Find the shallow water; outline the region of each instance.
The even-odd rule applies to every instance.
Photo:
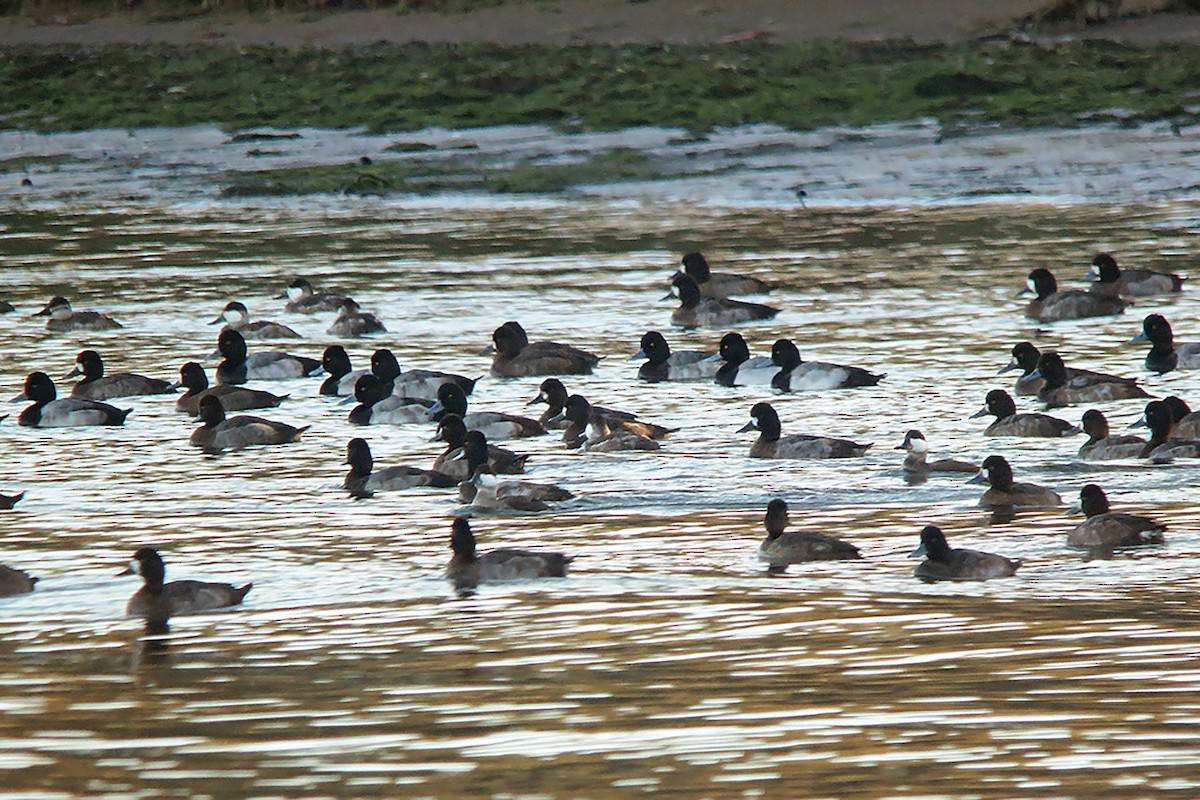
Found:
[[[1146,312],[1165,312],[1183,341],[1198,327],[1195,296],[1143,301],[1125,317],[1034,327],[1013,296],[1033,266],[1051,266],[1065,285],[1077,285],[1096,249],[1113,250],[1123,262],[1187,272],[1199,208],[1187,204],[737,211],[713,206],[573,200],[446,204],[327,199],[251,205],[211,204],[10,211],[0,290],[22,313],[6,319],[0,389],[14,396],[28,371],[67,372],[80,348],[98,348],[110,369],[174,377],[181,362],[211,353],[217,328],[204,325],[231,298],[306,335],[287,349],[319,357],[330,318],[286,314],[275,297],[293,273],[355,296],[393,331],[347,347],[357,365],[376,347],[393,347],[405,367],[437,367],[483,376],[490,362],[477,354],[499,322],[518,318],[534,337],[569,341],[606,355],[593,377],[564,379],[571,391],[681,428],[658,454],[570,453],[553,435],[510,444],[533,455],[529,477],[568,486],[579,498],[546,515],[476,518],[479,544],[557,548],[577,556],[570,578],[492,587],[461,598],[443,578],[453,494],[420,490],[355,501],[339,490],[346,439],[366,434],[379,464],[427,464],[440,450],[425,426],[353,428],[312,379],[260,385],[292,398],[264,416],[314,427],[295,445],[205,457],[186,444],[191,427],[167,397],[138,398],[123,429],[30,431],[6,421],[2,492],[28,495],[5,519],[0,560],[42,577],[35,594],[0,601],[0,798],[745,796],[990,797],[1197,796],[1200,619],[1191,602],[1200,583],[1196,471],[1192,465],[1084,464],[1073,457],[1082,440],[986,439],[983,420],[968,420],[990,388],[1011,388],[1010,375],[994,376],[1023,338],[1088,368],[1141,376],[1142,347],[1126,345]],[[773,322],[741,328],[756,353],[787,335],[807,358],[854,363],[888,375],[877,388],[787,396],[701,384],[638,384],[629,356],[645,329],[663,329],[674,348],[713,347],[723,331],[673,331],[664,283],[680,252],[702,248],[715,264],[783,282],[767,301],[785,309]],[[1168,522],[1168,546],[1089,561],[1063,546],[1074,519],[1055,509],[995,521],[975,507],[981,489],[955,476],[907,486],[895,448],[911,426],[923,429],[936,456],[1007,455],[1020,478],[1051,485],[1073,501],[1083,483],[1101,482],[1115,504]],[[137,582],[115,576],[138,544],[161,547],[171,576],[255,582],[244,608],[172,621],[169,632],[148,634],[121,613]],[[795,527],[833,532],[863,548],[863,562],[801,566],[771,577],[754,558],[767,500],[787,498]],[[918,529],[932,521],[953,541],[1026,559],[1018,577],[976,585],[922,585],[911,578]],[[866,458],[828,462],[761,462],[746,457],[753,435],[736,433],[759,398],[775,403],[787,432],[823,432],[876,443]],[[56,292],[126,323],[118,334],[48,335],[29,314]],[[538,381],[482,379],[472,407],[522,412]],[[1143,377],[1150,392],[1200,399],[1195,374]],[[1140,402],[1104,405],[1115,430],[1139,416]],[[1083,408],[1054,412],[1076,423]]]

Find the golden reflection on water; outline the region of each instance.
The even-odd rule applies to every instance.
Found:
[[[211,353],[216,329],[203,325],[231,298],[306,335],[288,349],[319,356],[329,320],[285,315],[274,297],[294,272],[353,296],[384,319],[392,333],[348,347],[357,364],[379,345],[393,347],[403,363],[484,375],[488,361],[476,354],[499,321],[517,317],[536,337],[571,341],[607,355],[594,376],[566,381],[592,399],[683,428],[656,454],[606,455],[569,453],[552,437],[512,445],[534,454],[530,478],[560,482],[579,497],[550,516],[477,518],[479,544],[556,548],[577,556],[570,578],[483,588],[463,598],[442,577],[454,500],[428,489],[355,501],[339,491],[345,440],[362,433],[307,380],[271,386],[293,397],[268,417],[314,426],[296,446],[206,458],[191,449],[171,398],[139,398],[125,428],[109,431],[30,431],[6,422],[3,491],[29,494],[6,521],[0,560],[41,576],[36,593],[0,603],[0,798],[319,797],[994,797],[1197,796],[1200,628],[1193,600],[1200,578],[1194,469],[1189,465],[1085,464],[1072,458],[1080,441],[985,440],[975,412],[1016,341],[1028,338],[1092,369],[1140,375],[1141,350],[1124,345],[1145,313],[1162,309],[1183,332],[1200,328],[1192,298],[1140,302],[1135,315],[1037,330],[1021,318],[1016,292],[1033,266],[1049,265],[1070,285],[1101,247],[1132,263],[1184,270],[1194,207],[997,207],[809,213],[546,203],[497,210],[413,209],[383,203],[365,212],[310,205],[11,215],[0,290],[26,314],[59,291],[130,325],[120,333],[49,338],[36,321],[9,317],[0,381],[10,397],[31,369],[63,374],[84,345],[100,349],[110,368],[173,377],[181,362]],[[889,376],[875,389],[773,398],[788,431],[824,431],[876,443],[866,458],[834,462],[750,462],[750,437],[736,434],[761,390],[638,384],[626,358],[645,329],[663,328],[674,347],[713,346],[721,333],[669,331],[670,304],[655,303],[680,252],[698,247],[718,262],[782,281],[779,319],[743,330],[756,353],[786,335],[809,357],[859,364]],[[996,520],[974,506],[980,490],[952,477],[907,486],[894,447],[912,426],[923,428],[936,455],[1007,454],[1022,478],[1052,485],[1073,500],[1083,483],[1100,481],[1116,504],[1168,522],[1167,546],[1090,561],[1062,544],[1072,519],[1053,509]],[[242,609],[174,620],[162,631],[120,616],[135,583],[114,576],[137,544],[161,546],[169,575],[256,583]],[[808,565],[770,576],[754,558],[767,499],[786,496],[796,526],[833,533],[863,548],[863,562]],[[916,532],[928,521],[944,526],[952,541],[1026,559],[1017,578],[975,585],[923,585],[911,579]],[[440,450],[422,425],[367,430],[378,463],[428,463]],[[537,381],[483,379],[471,401],[476,407],[522,411]],[[1191,374],[1145,377],[1150,392],[1200,398]],[[1133,401],[1105,409],[1116,428],[1139,415]]]

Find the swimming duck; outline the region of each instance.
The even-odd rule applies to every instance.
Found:
[[[495,493],[499,501],[507,503],[508,496],[518,496],[543,503],[564,501],[575,497],[570,491],[552,484],[535,483],[526,481],[498,481],[495,486]],[[489,472],[489,445],[483,432],[478,430],[470,430],[466,435],[460,458],[467,462],[467,471],[472,479],[481,472]],[[466,504],[473,504],[478,493],[478,485],[470,479],[462,481],[459,486],[459,500]]]
[[[1076,404],[1151,397],[1132,379],[1115,377],[1110,381],[1093,381],[1081,386],[1071,384],[1064,362],[1057,352],[1049,351],[1041,354],[1037,369],[1029,376],[1033,379],[1043,379],[1043,385],[1036,396],[1045,404],[1047,409],[1058,408]]]
[[[1024,314],[1028,318],[1041,322],[1048,322],[1114,315],[1123,313],[1127,304],[1119,298],[1104,296],[1096,293],[1079,290],[1058,291],[1055,278],[1049,270],[1040,268],[1032,271],[1028,277],[1027,286],[1037,297],[1026,306]]]
[[[1008,365],[1001,369],[997,374],[1003,374],[1014,369],[1021,369],[1022,373],[1016,380],[1015,393],[1019,396],[1037,395],[1045,383],[1042,377],[1031,377],[1038,368],[1038,363],[1042,353],[1036,346],[1029,342],[1021,342],[1014,346],[1011,351],[1012,357]],[[1081,389],[1096,384],[1119,382],[1135,383],[1136,379],[1128,378],[1071,367],[1066,367],[1066,381],[1068,388]]]
[[[343,488],[359,496],[370,495],[377,492],[397,491],[417,487],[452,488],[458,484],[457,479],[443,473],[406,466],[392,466],[374,470],[374,462],[369,443],[363,438],[353,438],[348,443],[345,463],[351,467],[343,483]]]
[[[1184,278],[1176,274],[1159,272],[1142,269],[1121,269],[1112,255],[1105,253],[1100,253],[1094,257],[1088,278],[1094,281],[1089,290],[1108,296],[1124,295],[1134,297],[1182,292]]]
[[[929,525],[921,530],[921,546],[910,555],[915,556],[925,556],[926,560],[915,569],[914,576],[926,582],[945,580],[964,581],[979,581],[1014,575],[1023,562],[1019,559],[1011,559],[995,554],[970,549],[950,548],[943,532],[935,526]]]
[[[329,345],[322,354],[321,367],[328,376],[320,387],[319,394],[323,396],[353,396],[355,385],[359,377],[370,372],[364,369],[353,370],[348,353],[342,345]]]
[[[498,412],[467,412],[467,397],[461,387],[454,383],[445,383],[437,390],[437,401],[426,412],[426,417],[439,422],[446,414],[452,413],[460,416],[469,429],[482,430],[489,439],[509,439],[543,435],[548,432],[538,421],[527,417]]]
[[[1150,544],[1163,544],[1166,526],[1145,517],[1111,511],[1107,497],[1102,488],[1095,484],[1087,484],[1080,491],[1080,508],[1087,518],[1067,534],[1067,545],[1075,548],[1108,550]]]
[[[571,425],[571,421],[566,415],[565,411],[569,396],[565,385],[558,378],[548,378],[543,380],[539,388],[539,393],[529,404],[545,403],[548,407],[540,416],[538,421],[547,429],[565,429]],[[610,427],[623,427],[645,437],[656,439],[662,439],[679,430],[639,420],[633,413],[590,404],[590,413],[604,417],[609,421]]]
[[[984,408],[970,416],[972,419],[992,415],[997,419],[986,428],[985,435],[997,436],[1056,437],[1070,434],[1075,428],[1071,423],[1061,419],[1038,413],[1016,413],[1015,401],[1004,390],[990,390],[986,396]]]
[[[657,450],[661,448],[654,439],[664,437],[674,431],[650,423],[620,418],[599,407],[593,406],[581,395],[575,394],[567,398],[560,416],[566,423],[563,432],[563,442],[573,448],[582,446],[586,449],[601,452],[611,452],[623,450]]]
[[[143,579],[143,585],[130,599],[126,608],[126,615],[165,620],[175,615],[196,613],[221,608],[239,605],[252,588],[252,584],[236,587],[226,583],[216,583],[191,580],[182,580],[165,583],[165,565],[159,553],[151,547],[141,547],[135,553],[130,565],[120,575],[140,575]]]
[[[277,299],[287,298],[289,302],[285,305],[285,311],[308,314],[333,311],[339,311],[347,297],[343,295],[330,292],[316,292],[310,282],[303,278],[296,277],[288,285],[284,294]]]
[[[985,491],[979,502],[980,506],[986,508],[1009,507],[1018,508],[1041,507],[1050,507],[1062,505],[1062,497],[1052,490],[1035,484],[1014,482],[1012,468],[1003,456],[991,455],[983,461],[979,474],[968,482],[989,484],[990,488]]]
[[[376,333],[386,332],[386,328],[376,316],[370,313],[361,311],[358,303],[346,297],[341,304],[337,318],[327,330],[327,334],[347,338],[356,338]]]
[[[719,344],[719,349],[715,358],[722,362],[714,377],[714,382],[723,386],[741,386],[770,385],[781,370],[773,361],[771,357],[763,356],[751,356],[746,342],[740,334],[732,332],[724,335]]]
[[[34,403],[21,412],[18,421],[21,426],[46,428],[50,427],[121,426],[132,409],[120,409],[102,402],[77,398],[56,399],[56,389],[50,377],[45,372],[33,372],[26,378],[24,392],[13,401],[29,400]]]
[[[466,519],[456,517],[452,524],[451,548],[453,553],[445,574],[459,586],[474,586],[482,582],[497,582],[552,577],[565,577],[570,563],[574,558],[558,552],[534,551],[510,548],[503,548],[477,554],[475,538]]]
[[[84,399],[97,400],[158,394],[172,394],[175,390],[171,382],[131,373],[120,373],[105,375],[104,365],[101,357],[95,350],[85,350],[78,353],[75,368],[62,377],[68,379],[81,375],[85,377],[73,386],[70,396]]]
[[[926,439],[921,431],[913,429],[906,433],[903,443],[895,448],[907,452],[903,465],[904,471],[908,473],[927,474],[931,472],[960,473],[966,472],[977,473],[979,469],[978,465],[954,459],[941,459],[931,462],[927,461],[928,445]]]
[[[1178,369],[1186,370],[1200,368],[1200,343],[1178,345],[1174,344],[1172,327],[1164,316],[1157,314],[1151,314],[1143,319],[1143,332],[1129,341],[1130,344],[1149,341],[1152,346],[1145,359],[1144,365],[1147,370],[1162,374]]]
[[[534,376],[560,374],[591,374],[593,367],[600,362],[600,357],[569,345],[546,341],[530,343],[524,329],[515,321],[507,321],[493,332],[493,345],[483,350],[484,354],[494,353],[491,373],[498,377]]]
[[[1176,396],[1167,396],[1163,401],[1170,408],[1175,424],[1172,434],[1183,439],[1195,439],[1200,438],[1200,412],[1193,412],[1185,401]]]
[[[0,597],[7,597],[32,592],[39,579],[21,570],[2,565],[0,565]]]
[[[750,411],[751,420],[737,432],[757,430],[761,433],[750,449],[749,457],[771,459],[794,458],[842,458],[862,456],[873,444],[859,444],[849,440],[810,435],[794,434],[781,438],[781,425],[777,413],[771,404],[759,401]]]
[[[456,374],[424,369],[411,369],[403,372],[394,354],[389,349],[378,349],[371,356],[371,370],[381,381],[392,384],[394,394],[431,400],[436,400],[438,388],[445,383],[456,383],[467,395],[471,394],[477,380]]]
[[[276,351],[260,351],[248,356],[245,339],[235,330],[226,329],[221,332],[218,339],[218,350],[224,359],[216,369],[217,383],[240,385],[249,380],[281,380],[306,376],[316,371],[322,364],[317,360]]]
[[[447,445],[446,450],[438,456],[433,465],[433,469],[451,475],[460,481],[470,478],[466,459],[460,457],[469,431],[460,415],[447,413],[438,424],[436,440],[444,441]],[[530,454],[519,454],[504,448],[488,443],[488,468],[496,473],[507,474],[519,474],[524,472],[524,466]]]
[[[280,323],[264,320],[250,321],[248,310],[243,303],[235,301],[228,302],[220,315],[208,324],[212,325],[224,323],[226,328],[236,330],[247,340],[255,340],[289,338],[302,338],[299,334],[289,327]]]
[[[358,425],[387,424],[392,425],[425,422],[428,418],[428,413],[435,405],[432,401],[416,398],[401,397],[390,393],[390,387],[371,372],[361,376],[355,384],[354,397],[358,404],[348,415],[349,423]]]
[[[764,520],[767,536],[759,547],[758,556],[759,560],[767,562],[774,571],[792,564],[821,560],[843,560],[861,558],[859,548],[839,539],[818,532],[784,532],[789,523],[787,503],[781,499],[774,499],[769,502]]]
[[[210,395],[200,399],[198,417],[202,424],[191,435],[190,444],[201,448],[206,452],[214,453],[227,449],[240,449],[250,446],[284,444],[297,441],[310,426],[297,427],[248,415],[239,415],[227,419],[221,401],[218,397]]]
[[[210,387],[203,367],[198,362],[188,362],[181,366],[179,383],[173,385],[174,390],[183,386],[187,391],[177,399],[176,410],[194,416],[199,413],[200,402],[207,396],[214,396],[220,399],[223,409],[227,411],[237,411],[278,407],[289,395],[278,396],[269,392],[225,384]]]
[[[125,327],[102,313],[93,311],[73,312],[68,300],[61,296],[53,296],[41,310],[32,315],[33,317],[46,316],[50,317],[45,326],[46,330],[54,332],[85,331],[100,331],[117,329]]]
[[[803,362],[798,349],[790,339],[780,339],[775,342],[772,348],[771,362],[781,370],[771,379],[771,387],[784,392],[862,387],[876,385],[885,376],[872,373],[862,368],[816,361]]]
[[[1078,451],[1079,457],[1084,460],[1113,460],[1139,457],[1147,444],[1146,440],[1133,435],[1111,436],[1109,432],[1109,424],[1104,414],[1094,409],[1090,409],[1083,414],[1080,429],[1088,435],[1089,439]]]
[[[733,273],[713,273],[703,255],[698,252],[684,254],[681,261],[683,272],[697,284],[703,297],[721,299],[736,295],[768,293],[773,287],[771,283],[751,276],[744,276]]]
[[[1175,434],[1175,421],[1170,405],[1163,401],[1152,401],[1146,405],[1142,422],[1151,432],[1151,438],[1141,452],[1140,457],[1161,461],[1177,458],[1200,458],[1200,440],[1179,438]]]
[[[630,357],[630,361],[645,359],[638,371],[638,379],[649,382],[706,380],[714,377],[719,366],[711,353],[700,351],[672,351],[663,335],[657,331],[648,331],[641,337],[639,352]]]
[[[677,273],[674,277],[672,283],[678,293],[677,297],[681,304],[672,314],[671,320],[673,324],[686,328],[703,327],[724,327],[729,325],[771,319],[779,313],[780,309],[764,305],[729,299],[702,297],[700,290],[695,281],[684,273]]]

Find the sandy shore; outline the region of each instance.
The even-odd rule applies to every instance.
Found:
[[[136,15],[15,17],[0,20],[0,44],[174,44],[221,43],[233,46],[262,44],[289,47],[424,42],[442,43],[472,41],[506,44],[635,43],[698,43],[760,38],[780,43],[820,39],[874,39],[909,38],[919,41],[956,41],[1011,31],[1014,21],[1044,6],[1046,0],[995,0],[986,3],[955,0],[843,0],[822,3],[797,0],[650,0],[634,3],[627,0],[560,0],[554,3],[514,4],[462,14],[423,13],[400,15],[393,11],[355,11],[326,14],[212,15],[170,22],[148,23]],[[1138,43],[1166,41],[1200,41],[1200,15],[1140,14],[1148,5],[1128,2],[1122,6],[1128,15],[1112,23],[1076,33]]]

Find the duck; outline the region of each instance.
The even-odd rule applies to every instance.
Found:
[[[1106,297],[1097,293],[1079,290],[1058,291],[1055,277],[1048,269],[1040,268],[1032,271],[1028,276],[1027,288],[1037,296],[1025,307],[1024,316],[1040,322],[1049,322],[1115,315],[1123,313],[1128,303],[1117,297]]]
[[[903,465],[903,469],[906,473],[927,474],[932,472],[947,473],[976,473],[980,470],[977,464],[954,459],[941,459],[931,462],[927,461],[928,445],[925,437],[920,430],[912,429],[907,432],[901,445],[895,448],[907,452]]]
[[[489,444],[483,432],[478,430],[467,431],[460,458],[467,462],[467,473],[472,477],[459,482],[459,500],[466,504],[473,504],[478,493],[478,486],[472,479],[481,472],[489,472]],[[498,481],[495,486],[495,493],[499,501],[507,503],[507,497],[518,495],[526,499],[543,503],[567,501],[575,496],[570,491],[552,484],[536,483],[525,481]]]
[[[1079,448],[1078,457],[1084,460],[1093,461],[1138,458],[1144,450],[1147,443],[1145,439],[1131,435],[1111,436],[1109,432],[1109,422],[1103,413],[1094,409],[1088,409],[1082,416],[1080,430],[1088,435],[1089,439]]]
[[[111,405],[97,401],[78,398],[56,399],[56,388],[50,377],[45,372],[35,372],[26,377],[23,393],[14,398],[14,402],[28,400],[34,403],[22,411],[17,420],[20,426],[45,428],[54,427],[112,426],[121,426],[132,409],[119,409]]]
[[[165,583],[165,567],[162,557],[156,549],[149,547],[137,548],[129,565],[120,575],[140,575],[144,584],[130,599],[126,607],[126,615],[164,620],[177,615],[197,613],[241,604],[252,587],[251,582],[239,587],[226,583],[204,582],[193,580],[179,580]]]
[[[1023,372],[1017,379],[1014,393],[1019,396],[1036,396],[1045,384],[1043,377],[1031,377],[1037,371],[1042,352],[1034,345],[1028,341],[1015,344],[1011,351],[1012,357],[1008,365],[1002,368],[997,374],[1002,374],[1018,368]],[[1071,367],[1066,367],[1066,383],[1070,388],[1080,389],[1097,384],[1127,382],[1136,384],[1136,379],[1128,378]]]
[[[773,287],[772,283],[758,278],[730,273],[712,272],[704,256],[698,252],[691,252],[684,255],[681,260],[682,271],[698,285],[703,297],[723,299],[735,295],[758,294],[769,293]]]
[[[1092,260],[1092,267],[1087,277],[1093,281],[1090,290],[1107,296],[1123,295],[1133,297],[1149,296],[1182,292],[1184,278],[1174,273],[1164,273],[1142,269],[1121,269],[1112,254],[1099,253]]]
[[[467,412],[467,397],[461,387],[454,383],[445,383],[437,390],[437,400],[426,412],[427,418],[438,421],[447,414],[452,413],[460,416],[469,429],[482,430],[489,439],[510,439],[544,435],[548,432],[538,421],[527,417],[498,412]]]
[[[760,545],[758,552],[759,561],[767,562],[772,570],[780,570],[791,564],[823,560],[844,560],[861,558],[859,548],[835,537],[816,532],[785,532],[789,522],[787,501],[777,498],[771,500],[768,504],[764,520],[767,535]]]
[[[803,458],[844,458],[862,456],[873,444],[861,444],[845,439],[810,435],[792,434],[781,438],[781,427],[778,414],[771,404],[759,401],[750,410],[751,421],[737,432],[759,431],[760,435],[750,449],[749,455],[753,458],[778,459]]]
[[[1167,526],[1145,517],[1126,513],[1112,512],[1106,494],[1098,484],[1087,484],[1080,490],[1080,509],[1087,518],[1074,527],[1067,535],[1067,545],[1072,548],[1109,550],[1120,548],[1165,543],[1164,532]]]
[[[260,351],[248,356],[245,339],[235,330],[225,329],[218,336],[218,350],[224,360],[217,366],[216,375],[218,384],[240,385],[249,380],[282,380],[306,376],[316,371],[322,363],[312,358],[291,355],[278,351]]]
[[[467,461],[460,456],[469,431],[461,416],[454,414],[448,414],[439,421],[435,440],[440,440],[447,444],[446,450],[438,456],[433,465],[433,469],[451,475],[460,481],[471,478],[467,470]],[[488,443],[488,468],[498,474],[519,474],[524,473],[529,454],[519,454],[504,448]]]
[[[731,332],[724,335],[720,341],[716,358],[721,364],[714,376],[714,382],[726,387],[769,385],[782,370],[768,356],[751,356],[748,345],[740,333]]]
[[[453,554],[446,569],[446,576],[461,587],[474,586],[481,583],[556,577],[565,577],[573,557],[557,552],[504,548],[478,553],[476,540],[467,519],[459,517],[452,521],[451,547]]]
[[[1200,438],[1200,412],[1193,412],[1185,401],[1174,395],[1164,398],[1163,402],[1167,404],[1171,411],[1175,424],[1173,432],[1177,437],[1185,439],[1193,439]]]
[[[787,339],[778,339],[772,347],[771,362],[781,370],[771,380],[771,387],[783,392],[875,386],[885,376],[869,372],[863,368],[816,361],[803,362],[795,343]]]
[[[1091,381],[1084,385],[1076,385],[1071,382],[1065,365],[1060,355],[1052,350],[1041,354],[1036,370],[1029,376],[1033,379],[1040,379],[1044,382],[1036,397],[1049,409],[1078,404],[1150,397],[1133,379],[1115,377],[1109,381]]]
[[[551,377],[542,381],[539,388],[539,394],[528,404],[545,403],[548,407],[539,417],[538,421],[548,429],[565,429],[572,424],[565,413],[570,394],[560,379]],[[589,404],[590,412],[605,417],[611,426],[622,427],[649,438],[660,440],[679,430],[639,420],[634,413]]]
[[[1200,458],[1200,440],[1176,437],[1174,416],[1170,405],[1163,401],[1152,401],[1146,405],[1141,423],[1151,430],[1151,438],[1143,448],[1140,457],[1160,461],[1164,461],[1176,458]]]
[[[497,377],[516,377],[573,374],[591,374],[593,369],[600,362],[600,357],[570,345],[547,341],[529,342],[527,334],[517,321],[507,321],[493,332],[493,345],[483,351],[484,354],[494,353],[490,373]]]
[[[984,460],[977,476],[971,479],[968,483],[987,484],[991,487],[985,491],[979,502],[980,506],[986,508],[1022,508],[1053,507],[1062,505],[1062,497],[1052,490],[1035,484],[1014,482],[1012,468],[1003,456],[991,455]]]
[[[353,370],[349,355],[342,345],[329,345],[322,354],[321,365],[323,371],[329,375],[322,384],[318,393],[323,396],[352,396],[358,379],[371,371],[365,369]]]
[[[1150,314],[1143,319],[1142,333],[1129,340],[1130,344],[1150,341],[1151,348],[1144,361],[1144,366],[1148,371],[1163,374],[1179,369],[1187,370],[1200,368],[1200,343],[1178,345],[1174,344],[1172,326],[1161,314]]]
[[[723,298],[703,297],[695,281],[685,273],[677,273],[671,282],[678,294],[673,296],[679,299],[680,305],[672,314],[671,320],[673,324],[684,328],[707,327],[717,327],[771,319],[779,313],[780,309],[760,304]]]
[[[611,452],[623,450],[657,450],[661,447],[655,439],[667,436],[674,430],[633,419],[626,419],[607,413],[606,409],[591,405],[584,396],[576,394],[567,398],[560,416],[566,421],[562,437],[565,444],[572,448],[583,447],[588,451]]]
[[[1070,434],[1075,428],[1070,422],[1041,413],[1016,413],[1015,403],[1009,394],[1003,390],[990,390],[986,396],[984,407],[970,417],[974,419],[990,415],[997,418],[987,428],[984,433],[989,436],[1056,437]]]
[[[180,368],[180,381],[173,385],[173,389],[186,388],[186,392],[176,400],[176,410],[194,416],[198,415],[200,403],[205,397],[212,396],[219,398],[225,411],[237,411],[278,407],[289,395],[276,395],[269,392],[225,384],[210,387],[204,368],[197,362],[186,362]]]
[[[251,321],[247,307],[239,301],[230,301],[216,318],[208,324],[212,325],[225,323],[225,328],[236,330],[247,340],[256,340],[290,338],[299,339],[301,335],[288,326],[275,322],[263,320]]]
[[[910,556],[925,556],[926,560],[915,569],[914,577],[926,582],[947,580],[960,581],[983,581],[988,579],[1013,576],[1022,564],[1022,560],[1009,558],[992,553],[963,548],[950,548],[942,529],[928,524],[921,531],[921,544]]]
[[[358,303],[349,298],[345,298],[340,306],[338,316],[326,332],[330,335],[345,338],[356,338],[377,333],[386,332],[386,327],[376,316],[370,313],[361,311]]]
[[[284,423],[267,420],[256,416],[242,415],[227,418],[220,397],[210,395],[200,399],[198,415],[201,424],[191,435],[189,444],[202,448],[205,452],[214,453],[229,449],[240,449],[251,446],[283,444],[295,442],[311,426],[295,427]]]
[[[0,510],[11,510],[19,502],[24,498],[26,492],[22,491],[15,495],[10,495],[0,494]]]
[[[647,331],[641,338],[639,351],[630,357],[630,361],[642,360],[646,361],[638,368],[638,379],[648,382],[679,381],[696,381],[713,379],[719,367],[711,352],[699,351],[672,351],[663,335],[657,331]]]
[[[40,580],[36,577],[30,576],[27,572],[0,564],[0,597],[6,597],[29,593],[34,590],[35,584]]]
[[[339,311],[348,297],[330,292],[316,292],[310,282],[304,278],[296,277],[288,285],[283,295],[276,299],[288,299],[284,309],[289,312],[310,314],[335,311]]]
[[[74,368],[63,377],[67,379],[81,375],[83,379],[74,385],[71,392],[71,397],[101,401],[114,398],[160,394],[172,394],[176,391],[170,381],[153,378],[131,373],[119,373],[106,375],[103,360],[95,350],[84,350],[78,354]]]
[[[343,483],[343,488],[358,496],[368,496],[375,493],[402,490],[417,487],[452,488],[458,484],[458,480],[444,473],[407,466],[392,466],[374,470],[374,462],[369,443],[365,439],[356,437],[348,441],[345,463],[351,467]]]
[[[348,421],[356,425],[389,424],[391,425],[426,422],[428,413],[435,405],[432,401],[416,398],[401,397],[390,393],[390,387],[371,372],[359,377],[354,389],[354,398],[359,404],[349,412]]]
[[[119,329],[125,327],[104,314],[94,311],[73,311],[68,300],[61,296],[53,296],[41,310],[31,316],[35,317],[46,316],[50,317],[45,326],[46,330],[54,332],[87,331],[101,331]]]
[[[468,396],[472,393],[478,379],[469,378],[461,375],[432,370],[419,369],[401,370],[399,363],[392,351],[387,349],[378,349],[371,356],[371,370],[381,381],[392,384],[394,394],[431,400],[436,400],[438,390],[444,383],[456,383]]]

